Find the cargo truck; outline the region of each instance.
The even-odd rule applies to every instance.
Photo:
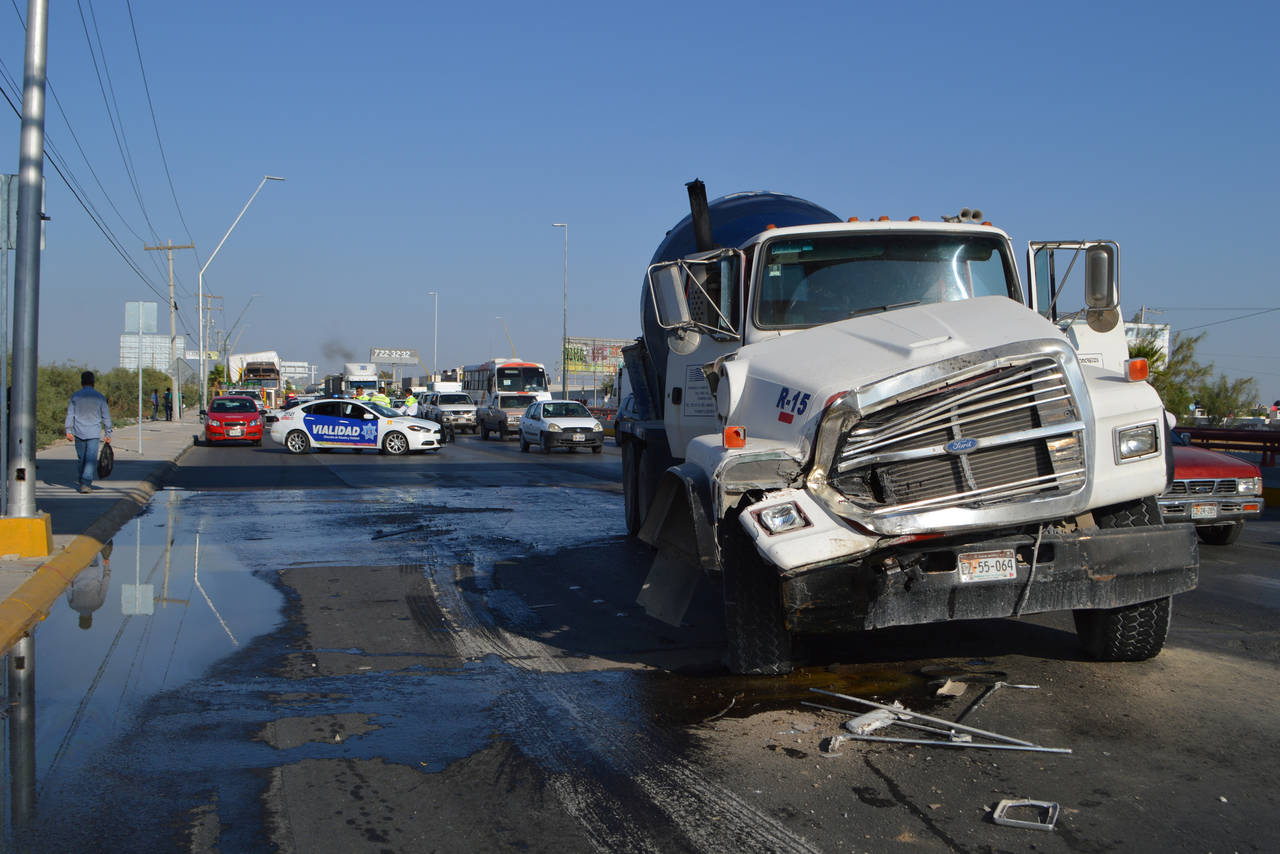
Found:
[[[1195,533],[1190,525],[1162,525],[1156,499],[1172,476],[1165,410],[1145,376],[1145,361],[1128,359],[1119,310],[1118,246],[1107,240],[1031,244],[1025,291],[1009,236],[967,209],[938,221],[840,218],[817,204],[778,193],[739,193],[708,203],[700,181],[688,184],[691,213],[666,234],[652,257],[641,291],[642,337],[623,351],[637,417],[619,422],[626,528],[661,553],[644,595],[654,597],[689,589],[688,579],[656,567],[682,566],[706,574],[723,589],[727,666],[739,673],[783,673],[791,670],[793,636],[1069,610],[1087,653],[1104,660],[1141,660],[1157,655],[1165,642],[1175,594],[1194,588],[1199,567]],[[1061,303],[1068,280],[1083,284],[1079,305]]]

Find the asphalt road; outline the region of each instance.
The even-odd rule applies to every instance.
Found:
[[[147,512],[119,533],[106,566],[91,567],[36,634],[37,714],[33,784],[33,816],[10,829],[13,848],[34,851],[859,851],[1273,851],[1270,821],[1275,814],[1280,527],[1273,518],[1250,526],[1235,546],[1203,549],[1202,587],[1178,598],[1169,646],[1155,661],[1100,665],[1081,658],[1067,615],[901,629],[805,642],[806,666],[786,678],[732,678],[719,665],[721,628],[717,595],[704,584],[681,628],[654,622],[634,602],[652,555],[624,536],[617,453],[521,453],[515,444],[465,437],[439,454],[399,458],[343,452],[292,457],[274,445],[192,449]],[[1073,752],[1057,754],[848,742],[823,750],[849,715],[814,709],[804,701],[855,708],[810,688],[890,701],[952,720],[996,679],[1039,688],[999,688],[964,723]],[[996,826],[989,808],[1011,796],[1056,801],[1062,810],[1053,832]],[[965,695],[948,701],[934,695],[944,678],[968,680]]]

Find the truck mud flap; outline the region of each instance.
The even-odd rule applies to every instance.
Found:
[[[656,548],[660,553],[681,559],[707,571],[716,571],[719,566],[716,552],[715,533],[708,516],[710,493],[705,475],[701,469],[685,464],[669,467],[662,476],[643,526],[638,535],[642,541]]]
[[[1153,600],[1193,589],[1198,581],[1198,554],[1195,530],[1189,523],[1126,529],[1091,530],[1067,534],[1043,535],[1032,574],[1035,537],[1018,536],[995,540],[955,543],[913,551],[878,552],[859,562],[824,566],[787,573],[782,580],[785,620],[792,631],[825,632],[860,630],[952,620],[998,618],[1022,614],[1079,609],[1111,608]],[[956,563],[959,553],[1013,549],[1016,556],[1016,578],[962,582]]]

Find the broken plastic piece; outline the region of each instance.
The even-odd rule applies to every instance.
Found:
[[[996,824],[1013,827],[1051,831],[1054,829],[1060,810],[1058,803],[1029,799],[1003,799],[997,805],[992,814],[992,819]],[[1018,819],[1008,817],[1008,811],[1020,808],[1032,808],[1038,811],[1036,820]]]
[[[844,728],[854,734],[869,734],[892,724],[898,718],[893,712],[883,709],[879,709],[865,713],[845,722]]]

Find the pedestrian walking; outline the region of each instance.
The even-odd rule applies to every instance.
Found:
[[[151,404],[153,408],[151,416],[151,420],[154,421],[158,420],[159,398],[157,389],[153,389],[151,396]]]
[[[84,371],[81,376],[82,388],[71,396],[64,424],[66,439],[74,442],[79,464],[78,487],[80,493],[89,493],[98,466],[98,451],[100,441],[111,442],[112,422],[106,398],[94,388],[95,378],[93,371]]]
[[[165,421],[173,421],[173,400],[171,388],[167,387],[163,398],[165,413]]]

